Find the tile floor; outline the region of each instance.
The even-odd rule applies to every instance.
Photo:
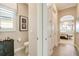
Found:
[[[54,48],[54,51],[52,55],[55,56],[78,56],[77,50],[76,49],[73,44],[72,40],[61,40],[59,46]]]

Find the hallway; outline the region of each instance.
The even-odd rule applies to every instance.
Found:
[[[66,40],[65,42],[67,43],[63,43],[64,41],[61,43],[60,43],[58,47],[54,48],[53,56],[78,56],[76,49],[73,45],[74,44],[68,43],[70,42]]]

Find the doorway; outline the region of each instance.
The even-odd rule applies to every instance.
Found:
[[[77,56],[78,55],[76,50],[74,46],[74,42],[75,36],[74,31],[75,25],[74,27],[75,23],[74,20],[74,16],[70,15],[66,15],[60,18],[60,24],[59,22],[60,26],[60,38],[59,45],[55,48],[54,49],[53,55],[56,56]]]
[[[66,16],[62,16],[60,19],[60,43],[67,44],[74,44],[74,16],[70,15],[64,15]]]

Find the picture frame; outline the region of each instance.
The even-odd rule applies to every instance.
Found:
[[[19,18],[19,30],[22,31],[27,31],[28,29],[28,17],[20,15]]]

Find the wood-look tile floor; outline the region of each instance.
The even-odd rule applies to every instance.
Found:
[[[54,48],[53,53],[52,55],[55,56],[78,56],[78,53],[76,49],[73,44],[67,44],[70,42],[66,43],[68,42],[64,43],[60,43],[59,46]]]

